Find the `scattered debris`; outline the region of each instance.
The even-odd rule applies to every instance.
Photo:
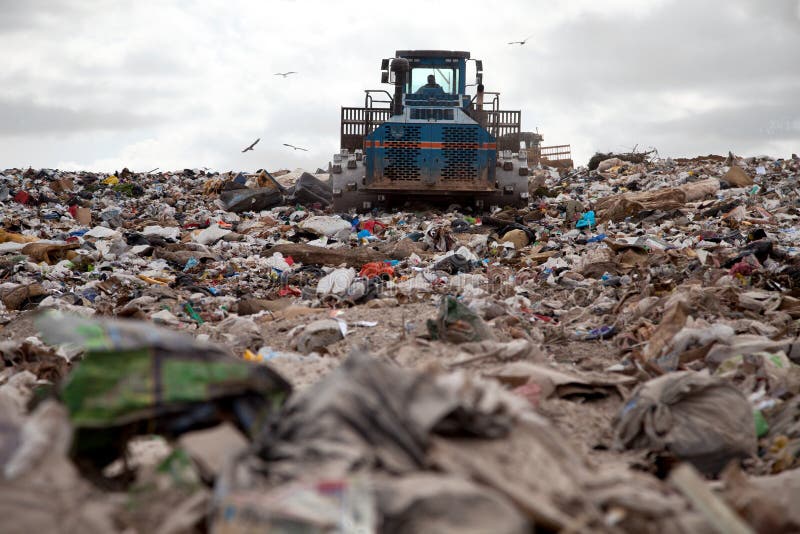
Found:
[[[427,207],[361,214],[333,210],[328,172],[210,173],[206,170],[98,173],[11,169],[0,172],[0,465],[3,481],[0,511],[11,530],[110,532],[248,531],[295,528],[318,532],[529,532],[792,531],[800,528],[795,508],[800,449],[800,192],[800,158],[720,156],[673,159],[637,152],[597,155],[589,168],[548,167],[545,157],[530,169],[528,207]]]

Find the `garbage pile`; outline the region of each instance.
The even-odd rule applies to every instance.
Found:
[[[599,154],[588,169],[535,169],[529,181],[531,204],[524,209],[416,206],[391,212],[335,213],[325,172],[219,173],[188,169],[177,173],[99,173],[12,169],[0,172],[0,419],[0,509],[8,531],[127,532],[531,532],[762,532],[799,530],[800,466],[800,158],[717,156],[676,159]]]

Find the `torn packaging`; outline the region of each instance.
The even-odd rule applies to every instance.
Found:
[[[299,178],[292,189],[289,195],[289,200],[293,202],[306,205],[318,203],[322,206],[327,206],[331,203],[332,193],[331,186],[327,183],[323,182],[312,175],[304,172]]]
[[[479,534],[489,532],[500,534],[523,534],[531,531],[526,519],[511,503],[495,490],[460,477],[437,474],[420,473],[392,479],[386,478],[376,481],[376,491],[378,495],[378,506],[384,514],[380,532],[391,534],[426,532],[445,534]]]
[[[69,366],[68,360],[56,352],[56,350],[41,343],[37,343],[35,339],[27,339],[21,342],[7,341],[0,342],[0,363],[6,368],[13,367],[17,372],[26,371],[33,373],[38,379],[56,383],[67,374]]]
[[[264,459],[278,458],[294,464],[293,469],[309,469],[321,476],[338,476],[357,465],[380,466],[389,471],[399,473],[413,471],[424,467],[427,436],[439,422],[458,407],[458,400],[452,392],[437,386],[430,377],[416,375],[374,359],[365,354],[355,354],[316,385],[290,400],[278,421],[261,436],[260,454]]]
[[[676,360],[679,355],[668,353],[673,338],[683,329],[687,321],[688,315],[688,303],[684,300],[676,300],[673,304],[665,313],[658,327],[651,337],[648,341],[643,354],[645,360],[649,362],[656,362],[665,369],[674,370],[677,366]]]
[[[644,449],[669,452],[678,458],[690,462],[699,470],[707,474],[716,474],[731,461],[754,455],[757,449],[755,424],[751,405],[741,392],[726,381],[689,371],[668,374],[649,381],[639,387],[614,419],[614,440],[617,448]]]
[[[94,321],[51,312],[40,319],[39,326],[49,343],[69,343],[85,346],[87,356],[76,365],[59,387],[59,395],[69,410],[71,420],[76,429],[74,454],[100,467],[116,459],[126,438],[138,433],[162,433],[168,436],[177,436],[188,431],[215,425],[224,420],[229,420],[246,433],[254,433],[270,411],[283,402],[291,391],[290,385],[270,368],[234,358],[216,346],[197,342],[190,336],[155,327],[149,323],[130,321]]]
[[[494,340],[495,336],[483,319],[466,305],[455,297],[446,295],[441,299],[439,312],[435,320],[427,320],[427,328],[432,339],[441,339],[448,342],[458,343],[487,340]]]
[[[746,187],[754,184],[753,179],[740,167],[733,165],[722,178],[733,187]]]
[[[605,398],[610,395],[617,395],[622,398],[625,391],[623,386],[633,384],[636,380],[631,377],[617,377],[583,373],[566,373],[547,366],[522,361],[504,365],[495,370],[490,370],[485,374],[511,387],[519,387],[526,384],[534,383],[540,386],[542,399],[554,396],[568,399],[572,398],[591,399]]]
[[[374,475],[409,476],[436,465],[456,477],[478,481],[495,490],[485,492],[485,500],[466,496],[476,505],[508,510],[508,505],[498,501],[500,495],[520,502],[528,518],[543,524],[564,527],[569,521],[569,514],[561,510],[557,495],[578,495],[580,482],[588,475],[584,464],[570,453],[548,423],[529,410],[527,402],[511,394],[496,382],[477,379],[462,372],[443,374],[422,373],[406,370],[365,354],[356,353],[315,385],[293,397],[273,424],[256,439],[257,453],[266,464],[264,471],[277,484],[288,479],[340,479],[353,472],[370,472]],[[420,490],[415,497],[422,511],[433,505],[442,519],[452,514],[441,506],[449,500]],[[509,474],[520,465],[507,465],[510,436],[515,452],[525,451],[525,479]],[[225,479],[225,487],[237,492],[249,484],[245,478],[231,480],[241,469],[232,468]],[[404,512],[400,502],[384,502],[384,517]],[[439,473],[439,485],[448,493],[464,483],[446,482]],[[390,481],[387,491],[409,491],[402,481]],[[517,520],[507,519],[503,532],[519,532]],[[474,457],[469,461],[458,460],[463,455]],[[473,493],[466,485],[460,492]],[[455,525],[465,525],[456,516]]]
[[[24,308],[28,304],[42,299],[46,294],[45,290],[41,284],[35,283],[29,284],[4,284],[0,285],[0,300],[7,309],[12,310],[16,310]]]
[[[797,505],[800,500],[800,470],[795,469],[771,476],[748,477],[738,468],[727,468],[721,477],[724,483],[723,496],[749,524],[757,528],[757,532],[800,532],[800,510]]]
[[[273,188],[260,188],[256,189],[235,189],[221,192],[219,200],[226,211],[237,213],[252,211],[256,212],[268,209],[279,204],[283,201],[283,196],[281,192]]]
[[[51,265],[65,259],[71,259],[75,253],[70,254],[69,252],[79,248],[79,243],[62,244],[37,242],[33,242],[26,245],[21,251],[24,254],[28,255],[33,262],[44,262]]]
[[[3,481],[0,485],[0,512],[3,532],[14,533],[59,532],[69,533],[102,534],[116,531],[112,520],[113,502],[81,477],[67,456],[72,432],[64,406],[48,399],[39,406],[20,426],[10,425],[8,420],[3,420],[2,441],[12,436],[16,446],[2,466],[3,472]]]

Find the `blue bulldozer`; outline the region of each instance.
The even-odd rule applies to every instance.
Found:
[[[363,211],[415,200],[446,201],[481,210],[496,206],[525,206],[528,202],[528,154],[522,138],[520,111],[500,110],[499,93],[484,91],[482,61],[471,59],[469,51],[401,50],[392,58],[381,60],[382,82],[393,86],[393,90],[366,90],[364,107],[343,107],[341,117],[341,151],[334,156],[330,166],[334,208],[340,211],[352,210]],[[474,83],[467,83],[467,65],[474,61]]]

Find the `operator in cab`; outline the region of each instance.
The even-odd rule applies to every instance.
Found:
[[[445,93],[443,89],[440,85],[436,83],[435,76],[431,73],[427,78],[427,84],[420,87],[414,94],[418,95],[431,98],[441,97],[445,95]]]

